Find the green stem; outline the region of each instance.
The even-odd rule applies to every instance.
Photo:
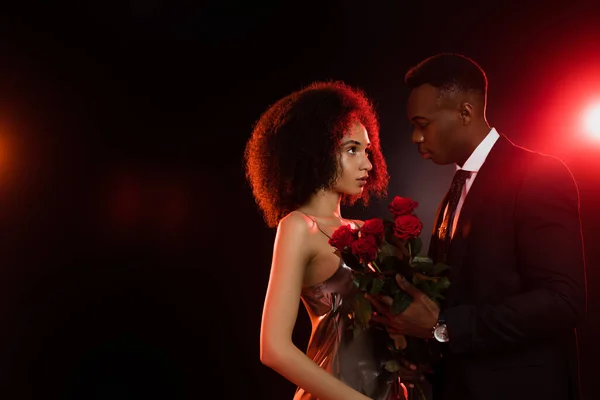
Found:
[[[377,271],[377,272],[381,274],[381,270],[380,269],[377,265],[375,261],[373,259],[372,264],[375,268]]]
[[[427,400],[424,392],[419,383],[416,383],[415,386],[416,389],[418,389],[420,397],[423,400]]]

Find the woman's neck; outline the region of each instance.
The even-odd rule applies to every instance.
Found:
[[[299,210],[316,217],[323,218],[332,218],[341,219],[342,217],[340,211],[341,196],[339,193],[327,190],[321,190],[309,199],[309,201],[299,208]]]

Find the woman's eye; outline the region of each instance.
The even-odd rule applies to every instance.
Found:
[[[357,152],[357,148],[355,147],[350,147],[347,151],[351,154],[356,154]]]

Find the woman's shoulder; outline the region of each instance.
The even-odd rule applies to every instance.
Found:
[[[308,216],[298,211],[292,211],[283,217],[280,221],[278,225],[278,230],[291,231],[297,234],[307,234],[311,231],[311,226],[315,223]]]
[[[296,235],[309,235],[313,234],[318,236],[319,231],[323,232],[319,226],[318,222],[314,218],[307,214],[297,210],[296,210],[289,213],[281,219],[278,225],[278,230],[286,232],[290,232]],[[363,220],[353,219],[343,219],[347,222],[344,224],[350,223],[353,228],[357,229],[363,226],[364,222]]]
[[[292,211],[286,215],[279,221],[277,229],[278,242],[285,243],[290,246],[301,248],[304,253],[309,255],[306,257],[312,258],[318,247],[315,238],[319,228],[315,226],[315,222],[303,213],[296,211]]]

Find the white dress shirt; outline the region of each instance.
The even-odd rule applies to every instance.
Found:
[[[484,163],[489,153],[499,137],[499,133],[493,128],[477,147],[466,161],[462,167],[456,166],[457,170],[463,170],[472,172],[470,176],[466,181],[461,193],[453,223],[451,234],[453,238],[462,206],[469,191],[476,177],[479,170]]]

